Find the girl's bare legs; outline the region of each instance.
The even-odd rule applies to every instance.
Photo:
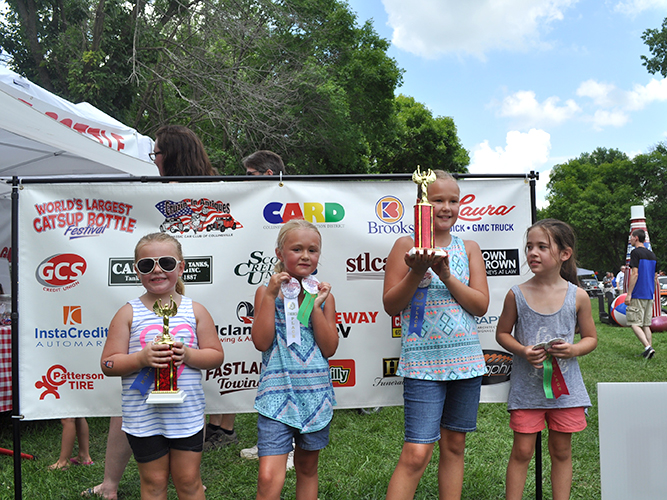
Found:
[[[78,448],[77,461],[82,464],[93,462],[90,456],[89,443],[89,427],[85,418],[76,418],[75,421],[76,435],[78,443]]]
[[[296,474],[296,500],[317,500],[318,490],[318,468],[319,450],[313,451],[303,450],[297,445],[294,452],[294,462]]]
[[[169,477],[170,458],[169,453],[160,458],[146,463],[137,463],[138,467],[141,485],[141,500],[167,500],[167,489]]]
[[[280,496],[285,480],[287,459],[288,453],[281,455],[259,456],[259,466],[257,490],[256,500],[279,500]]]
[[[205,500],[204,488],[202,483],[200,469],[202,452],[177,450],[171,449],[169,455],[170,459],[169,468],[171,475],[179,500]]]
[[[548,445],[552,464],[551,477],[554,500],[568,500],[570,497],[570,493],[572,481],[572,472],[571,433],[564,433],[550,430],[549,433]]]
[[[426,467],[430,461],[435,444],[420,444],[405,442],[404,443],[400,457],[389,484],[386,499],[391,500],[413,499],[417,487]]]
[[[126,436],[122,429],[122,417],[111,417],[110,420],[105,459],[104,479],[102,483],[81,493],[83,496],[99,495],[108,500],[116,500],[118,487],[124,471],[132,455],[132,451]]]
[[[459,500],[461,497],[464,473],[464,453],[465,449],[466,433],[453,431],[441,428],[441,437],[439,445],[440,455],[438,470],[439,496],[440,500]]]
[[[515,432],[513,445],[506,473],[506,500],[521,500],[523,495],[527,475],[528,467],[534,453],[537,433],[526,434]]]
[[[63,418],[61,421],[62,426],[61,449],[59,458],[56,463],[49,466],[49,469],[53,470],[58,469],[67,469],[70,464],[69,460],[72,454],[74,443],[76,436],[76,426],[74,418]]]

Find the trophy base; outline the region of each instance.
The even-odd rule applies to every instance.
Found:
[[[176,391],[153,391],[148,397],[146,401],[147,404],[178,404],[183,403],[187,395],[181,388]]]
[[[426,251],[436,256],[441,256],[443,257],[447,256],[447,252],[443,250],[439,249],[431,248],[422,248],[412,247],[408,253],[410,256],[414,256],[417,252],[424,251]]]

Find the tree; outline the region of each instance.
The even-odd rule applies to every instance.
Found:
[[[413,172],[418,164],[424,168],[441,169],[451,172],[467,172],[467,167],[469,160],[468,152],[461,146],[453,119],[449,117],[433,117],[432,113],[422,104],[407,96],[398,95],[395,102],[396,107],[395,124],[385,141],[375,155],[375,167],[378,172]]]
[[[414,126],[405,124],[403,104],[395,102],[394,91],[401,81],[402,71],[386,53],[390,43],[377,35],[369,21],[360,27],[348,5],[340,0],[136,0],[8,0],[9,12],[0,29],[0,47],[9,54],[12,68],[67,99],[88,102],[150,136],[164,123],[179,123],[194,129],[202,138],[220,173],[240,173],[240,158],[258,149],[272,149],[284,157],[290,173],[363,173],[379,171],[413,171],[412,158],[393,158],[403,145],[420,152],[414,157],[465,170],[467,153],[460,145],[452,119],[433,119],[428,112]],[[424,108],[413,101],[408,108]]]
[[[643,32],[642,39],[649,48],[649,50],[653,56],[652,58],[642,55],[641,57],[643,64],[647,69],[649,73],[653,74],[658,73],[667,78],[667,18],[663,21],[661,30],[653,29],[648,29]]]
[[[667,264],[667,250],[663,225],[667,211],[667,202],[664,195],[664,188],[667,172],[667,147],[662,144],[657,146],[648,155],[639,155],[630,161],[626,154],[614,149],[599,148],[591,153],[584,153],[578,158],[556,166],[552,170],[548,187],[548,207],[540,211],[539,218],[553,217],[567,222],[574,227],[577,237],[579,263],[584,267],[594,269],[600,272],[615,271],[625,263],[628,238],[630,211],[632,205],[645,205],[650,238],[659,261]]]

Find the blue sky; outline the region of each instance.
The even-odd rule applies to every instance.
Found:
[[[405,70],[402,87],[396,92],[411,96],[428,107],[435,116],[451,116],[454,120],[463,146],[470,152],[472,173],[518,173],[539,171],[538,206],[543,206],[549,171],[553,166],[600,147],[619,149],[631,156],[646,152],[658,142],[667,141],[667,80],[660,75],[650,75],[642,64],[641,55],[651,56],[640,35],[647,29],[659,29],[667,15],[667,0],[468,0],[348,0],[351,10],[357,13],[359,25],[372,18],[375,31],[392,42],[388,54]]]

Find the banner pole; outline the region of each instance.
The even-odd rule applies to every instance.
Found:
[[[18,367],[19,361],[18,294],[18,249],[18,216],[19,180],[15,175],[12,180],[12,189],[11,246],[12,250],[11,261],[11,302],[12,306],[11,323],[12,392],[13,455],[14,479],[14,495],[16,500],[22,500],[22,476],[20,426],[21,417],[19,403],[19,372]]]

